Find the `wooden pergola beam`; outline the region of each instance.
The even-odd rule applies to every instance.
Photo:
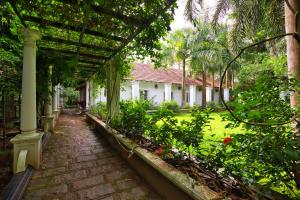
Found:
[[[125,15],[119,12],[114,11],[111,9],[103,7],[104,6],[96,5],[92,4],[91,7],[97,14],[101,14],[112,17],[121,21],[125,23],[125,24],[129,24],[135,26],[144,26],[146,21],[145,19],[137,18],[139,17]],[[71,5],[74,4],[74,1],[70,0],[62,0],[64,3],[71,4]]]
[[[104,14],[120,20],[127,24],[133,25],[134,26],[138,26],[138,27],[146,25],[145,24],[146,20],[141,19],[136,17],[128,16],[121,14],[100,6],[92,5],[91,7],[96,13],[100,14]]]
[[[40,47],[41,50],[46,51],[61,53],[67,54],[70,55],[77,55],[77,52],[68,50],[60,49],[51,48],[45,47]],[[89,58],[94,59],[106,60],[110,58],[108,57],[102,56],[89,54],[83,53],[79,53],[79,55],[85,57]]]
[[[62,29],[65,29],[81,33],[82,28],[81,26],[77,26],[69,25],[59,22],[52,21],[37,17],[25,15],[26,16],[22,16],[22,20],[32,22],[40,25],[46,27],[46,26],[50,26]],[[106,34],[101,32],[88,29],[86,31],[85,29],[85,34],[87,34],[104,38],[116,41],[122,42],[126,41],[126,39],[118,36]]]
[[[78,59],[78,62],[83,63],[85,63],[93,65],[99,65],[97,66],[102,65],[104,64],[102,63],[100,63],[92,61],[82,59]]]
[[[123,42],[119,47],[110,57],[111,58],[113,58],[117,53],[121,51],[135,38],[147,27],[151,25],[151,23],[153,23],[161,13],[163,13],[171,7],[176,1],[177,0],[167,0],[165,7],[163,7],[161,11],[156,11],[158,12],[154,15],[150,16],[146,23],[143,27],[140,27]]]
[[[42,40],[47,41],[58,43],[62,43],[64,44],[77,46],[78,44],[78,42],[64,39],[54,37],[50,36],[44,36],[43,35]],[[103,47],[95,45],[83,43],[81,43],[81,46],[87,48],[93,49],[96,50],[100,50],[109,52],[113,52],[117,50],[118,49],[114,49],[109,47]]]

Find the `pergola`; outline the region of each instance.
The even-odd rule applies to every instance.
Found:
[[[74,73],[74,78],[87,80],[101,68],[106,67],[107,77],[108,100],[110,103],[110,115],[114,115],[115,111],[112,108],[118,104],[119,98],[120,78],[119,69],[118,54],[127,50],[133,50],[138,52],[138,50],[132,48],[140,48],[146,50],[150,50],[155,48],[153,42],[159,39],[167,29],[172,19],[176,0],[129,0],[107,1],[94,0],[90,1],[70,0],[50,0],[40,1],[6,0],[12,10],[13,15],[18,18],[24,42],[23,59],[22,86],[21,115],[21,133],[11,140],[14,145],[14,172],[19,172],[25,170],[25,164],[29,164],[36,168],[39,168],[41,157],[41,140],[43,133],[36,132],[36,56],[37,46],[40,53],[45,53],[50,57],[54,58],[58,57],[68,60],[76,59],[78,65],[77,69]],[[45,131],[51,130],[54,125],[58,106],[58,94],[59,86],[55,87],[54,97],[49,93],[46,112],[45,123]],[[52,89],[51,77],[48,81],[48,85],[50,92]],[[48,66],[49,73],[51,76],[53,65]]]

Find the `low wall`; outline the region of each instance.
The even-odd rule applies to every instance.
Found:
[[[95,130],[103,135],[109,142],[132,167],[165,199],[175,200],[196,199],[201,200],[224,199],[205,185],[198,185],[194,180],[168,164],[159,157],[145,149],[139,147],[133,142],[127,138],[123,135],[119,134],[117,131],[106,126],[106,124],[91,114],[86,115],[87,120]],[[130,153],[127,152],[132,150],[133,152],[132,156],[129,157]],[[124,150],[125,147],[128,151]]]

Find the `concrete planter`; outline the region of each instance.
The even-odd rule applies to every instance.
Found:
[[[223,197],[219,195],[208,187],[204,185],[198,185],[195,180],[186,175],[172,166],[168,164],[159,157],[152,153],[147,150],[140,147],[131,140],[127,138],[123,135],[117,132],[117,131],[106,126],[106,124],[91,114],[86,114],[87,120],[95,130],[103,135],[109,142],[132,167],[165,199],[180,200],[190,199],[205,200],[212,200],[223,199]],[[128,153],[132,150],[133,154]]]

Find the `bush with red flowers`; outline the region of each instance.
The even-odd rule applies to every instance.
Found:
[[[232,139],[231,137],[225,137],[223,141],[223,144],[226,145],[233,140]]]

